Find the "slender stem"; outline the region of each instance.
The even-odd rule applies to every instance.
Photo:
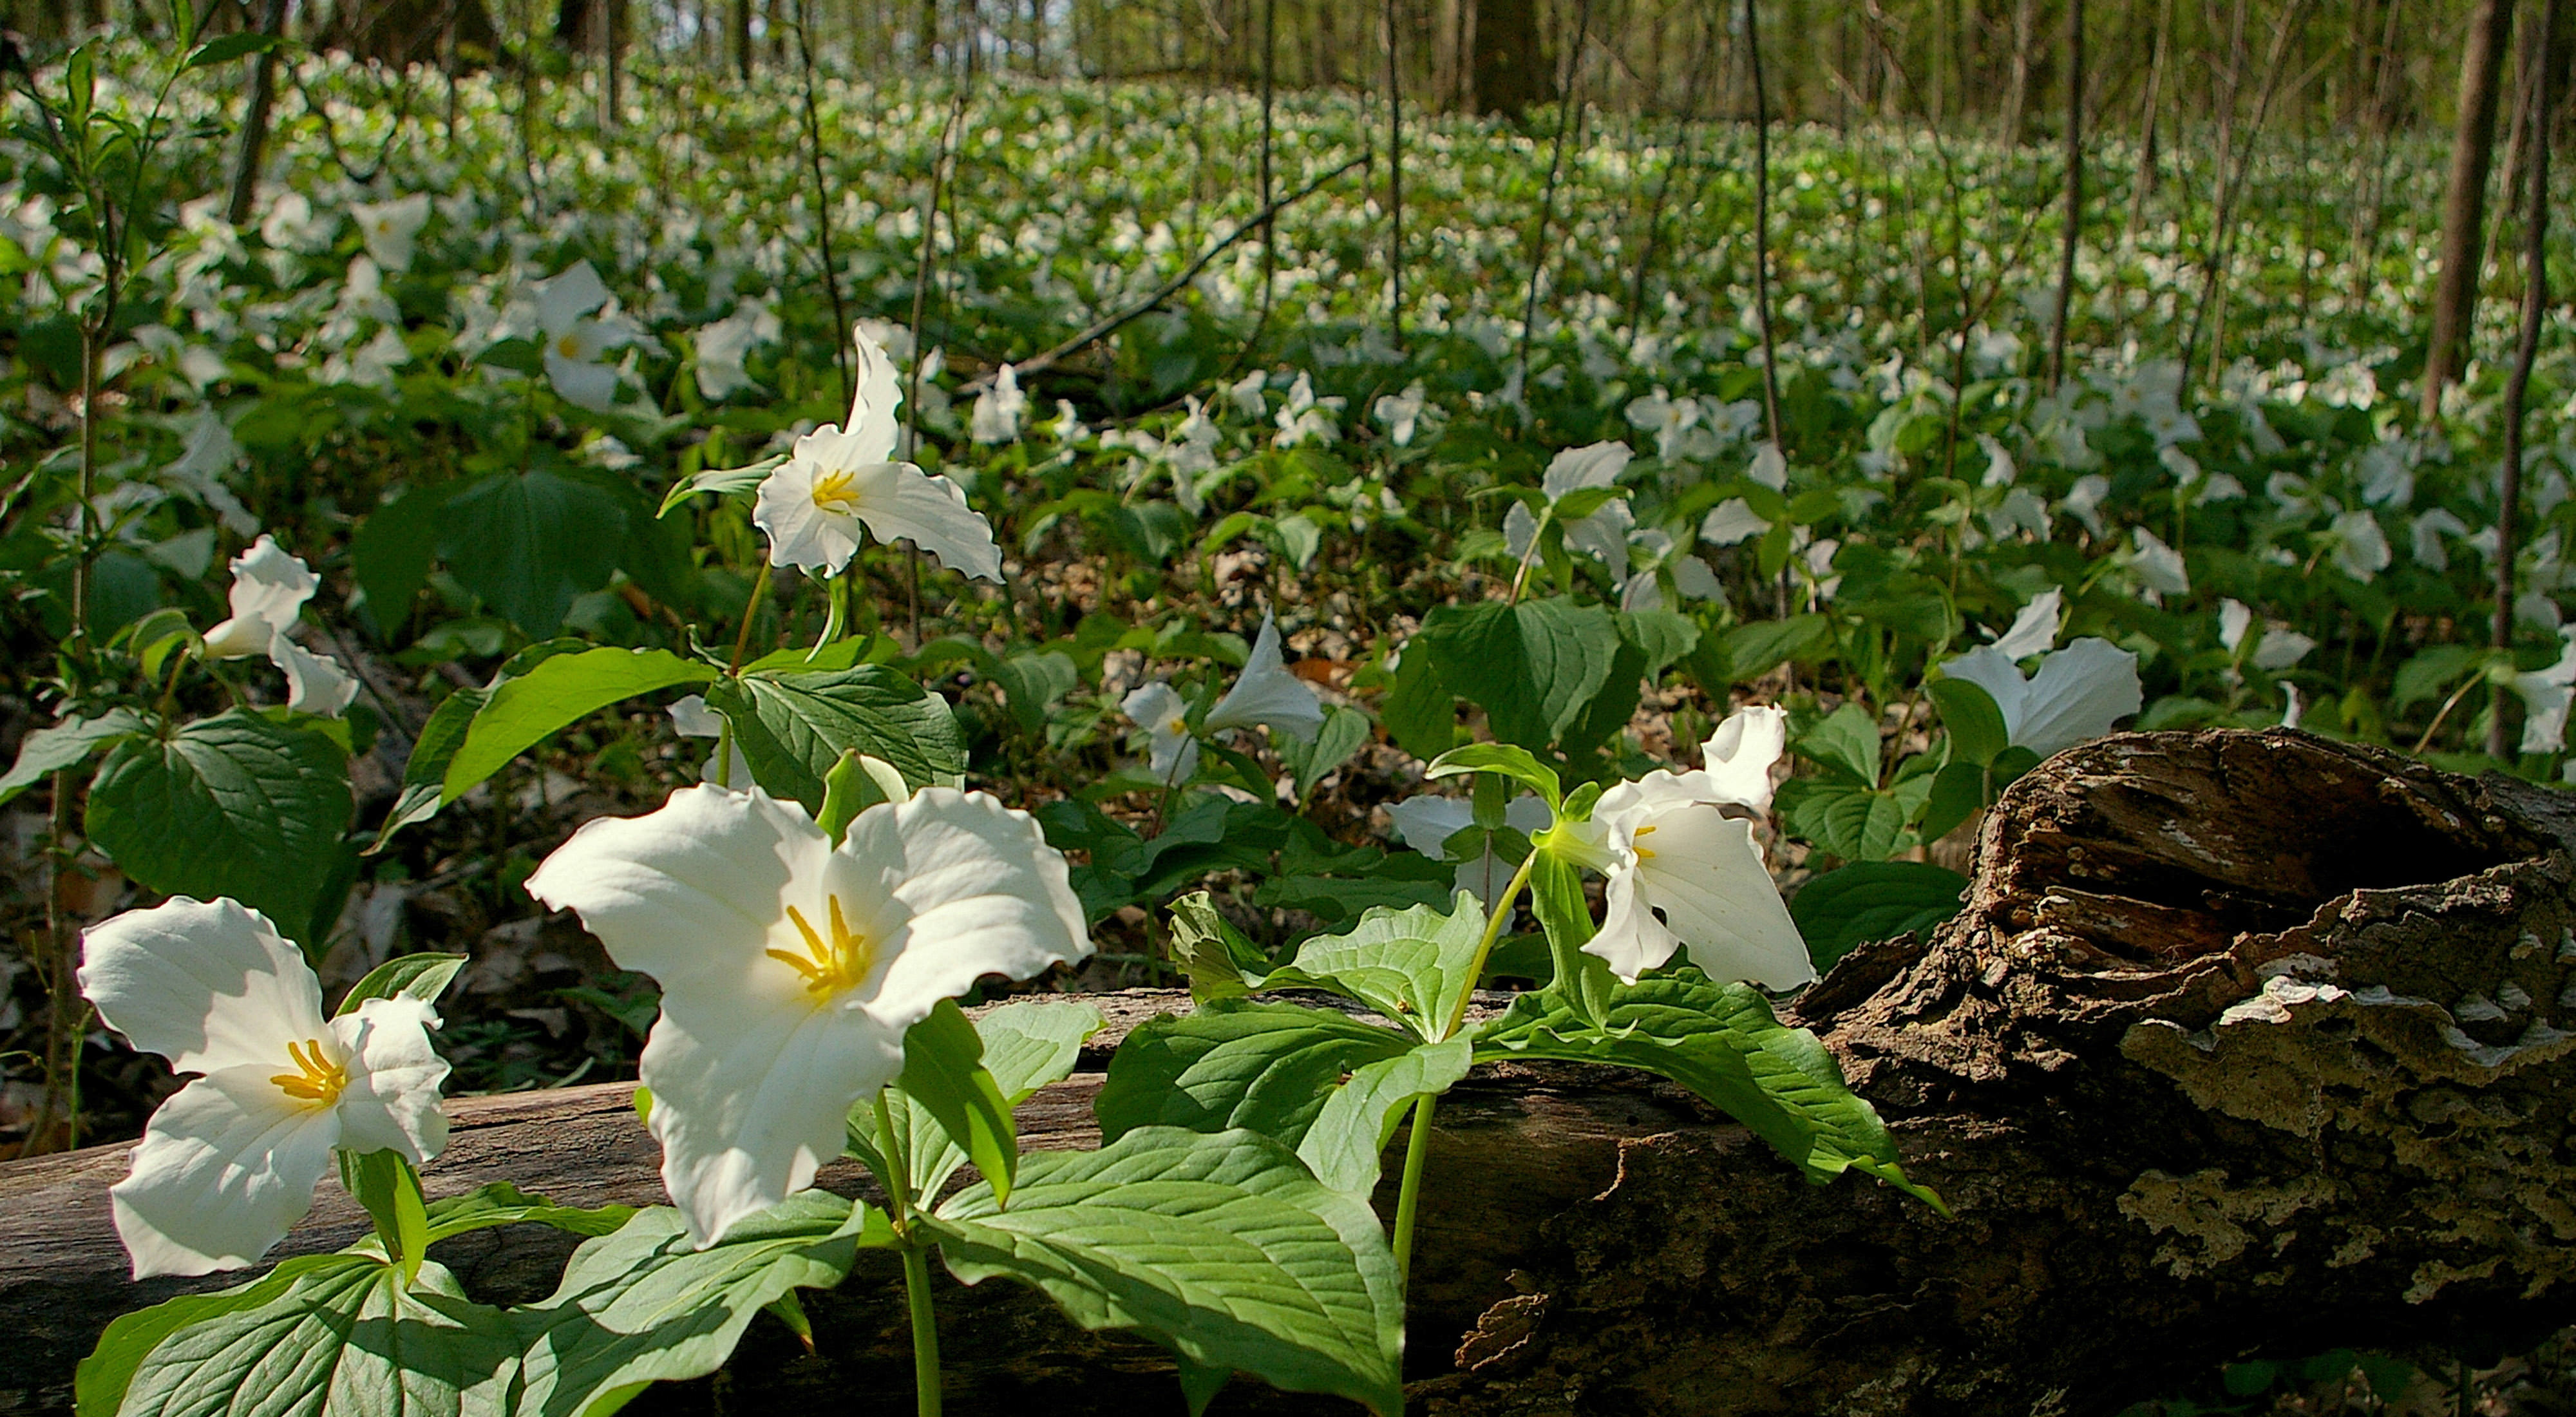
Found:
[[[772,567],[765,557],[758,570],[753,590],[747,602],[727,673],[738,673],[745,656],[758,610],[770,586]]]
[[[815,64],[810,38],[810,17],[806,4],[800,0],[794,20],[802,70],[802,115],[815,190],[814,195],[821,258],[826,291],[835,321],[835,359],[842,378],[844,401],[855,402],[857,385],[848,333],[850,325],[839,280],[832,239],[832,212],[830,207],[815,94]]]
[[[1779,410],[1769,287],[1769,170],[1767,89],[1761,60],[1755,0],[1744,0],[1743,13],[1748,61],[1756,105],[1755,221],[1757,317],[1763,352],[1763,389],[1767,431],[1774,447],[1787,454]]]
[[[1436,1094],[1426,1093],[1416,1096],[1400,1190],[1392,1242],[1401,1288],[1409,1288],[1409,1272],[1418,1203],[1427,1154]]]
[[[906,1244],[901,1250],[913,1343],[918,1417],[940,1417],[942,1406],[938,1337],[931,1301],[926,1245]]]
[[[887,1189],[893,1221],[899,1232],[908,1227],[912,1211],[911,1197],[908,1185],[908,1168],[884,1089],[880,1088],[872,1103],[882,1139],[883,1155],[889,1172],[881,1177]]]
[[[1474,992],[1474,981],[1480,977],[1505,923],[1510,919],[1519,896],[1532,874],[1538,850],[1534,848],[1524,860],[1498,900],[1466,974],[1469,986],[1461,990],[1450,1017],[1440,1036],[1443,1040],[1455,1036],[1462,1024]]]

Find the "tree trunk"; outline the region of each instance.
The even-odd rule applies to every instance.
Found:
[[[2085,0],[2068,0],[2068,70],[2065,143],[2065,211],[2060,270],[2046,374],[2049,391],[2056,392],[2063,378],[2084,211],[2084,161],[2083,128],[2086,75],[2083,20]]]
[[[1531,106],[1547,102],[1557,96],[1552,67],[1544,50],[1537,0],[1464,0],[1473,13],[1469,82],[1476,111],[1488,114],[1517,114]]]
[[[2492,159],[2499,84],[2512,7],[2508,0],[2476,0],[2463,52],[2456,127],[2445,202],[2442,241],[2421,392],[2423,415],[2438,418],[2443,389],[2455,379],[2465,359],[2464,346],[2474,321],[2487,182]]]
[[[1984,821],[1966,909],[1932,934],[1862,945],[1793,1005],[1895,1132],[1910,1174],[1942,1191],[1955,1218],[1856,1180],[1811,1187],[1750,1136],[1664,1083],[1606,1067],[1484,1068],[1441,1103],[1414,1273],[1411,1410],[1446,1417],[1576,1413],[1827,1417],[2098,1413],[2207,1382],[2221,1363],[2252,1355],[2528,1343],[2576,1316],[2576,1230],[2566,1220],[2576,1161],[2561,1143],[2576,1098],[2576,801],[2498,776],[2470,781],[2379,750],[2276,730],[2115,736],[2056,757],[2014,785]],[[113,1314],[223,1279],[125,1282],[105,1197],[127,1147],[0,1165],[0,1319],[11,1327],[15,1412],[66,1408],[72,1364]],[[1144,1344],[1077,1332],[1027,1293],[997,1283],[964,1292],[940,1281],[949,1413],[1122,1417],[1177,1408],[1169,1364]],[[504,1176],[573,1204],[653,1201],[656,1158],[619,1085],[456,1101],[454,1141],[423,1178],[434,1197]],[[778,1413],[909,1385],[901,1298],[885,1261],[806,1303],[818,1352],[762,1320],[724,1376],[650,1391],[635,1413]],[[1033,1148],[1091,1146],[1102,1048],[1180,995],[1140,991],[1097,999],[1114,1020],[1076,1074],[1023,1107],[1022,1135]],[[443,1241],[440,1258],[486,1298],[518,1301],[547,1290],[570,1240],[534,1226]],[[360,1214],[330,1185],[281,1252],[335,1248],[364,1232]],[[1355,1411],[1245,1383],[1219,1401],[1231,1414]],[[860,1179],[846,1163],[820,1179],[848,1195]]]
[[[2036,19],[2036,0],[2016,0],[2013,18],[2013,46],[2010,58],[2009,77],[1999,139],[2008,147],[2018,146],[2023,141]]]
[[[236,227],[247,225],[254,209],[275,92],[276,53],[271,50],[260,53],[253,62],[250,90],[237,140],[227,208],[227,220]],[[267,0],[260,21],[260,34],[276,35],[282,31],[287,0]]]
[[[456,44],[478,67],[500,53],[499,37],[483,0],[361,0],[336,7],[331,20],[314,39],[316,48],[337,49],[356,57],[397,67],[436,59],[448,25],[453,24]]]

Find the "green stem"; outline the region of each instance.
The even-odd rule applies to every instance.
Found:
[[[771,563],[764,557],[760,565],[752,592],[748,599],[728,670],[729,674],[738,673],[746,653],[757,613],[771,583]]]
[[[930,1294],[926,1245],[908,1244],[901,1248],[914,1350],[918,1417],[939,1417],[942,1410],[938,1339]]]
[[[893,1221],[899,1232],[908,1227],[911,1215],[911,1198],[908,1188],[907,1162],[903,1154],[884,1089],[879,1088],[873,1106],[880,1133],[883,1156],[889,1171],[880,1178],[887,1189]]]
[[[1503,926],[1511,917],[1515,903],[1532,874],[1538,850],[1534,847],[1498,899],[1467,973],[1468,986],[1461,990],[1450,1017],[1440,1035],[1441,1041],[1454,1037],[1462,1025],[1474,992],[1475,981],[1481,978],[1487,959],[1498,940]]]
[[[1425,1093],[1416,1097],[1401,1183],[1392,1243],[1399,1276],[1399,1289],[1409,1289],[1409,1269],[1421,1183],[1426,1161],[1436,1094]]]

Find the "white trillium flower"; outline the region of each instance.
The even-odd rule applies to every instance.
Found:
[[[2355,508],[2336,515],[2328,531],[2336,539],[2335,558],[2339,567],[2356,580],[2368,582],[2391,564],[2393,558],[2390,546],[2375,514],[2366,508]]]
[[[711,754],[699,773],[701,781],[736,790],[749,789],[755,781],[750,764],[738,743],[728,740],[726,719],[708,705],[703,696],[692,694],[675,701],[665,708],[676,732],[682,736],[717,740],[726,748],[723,757]]]
[[[895,414],[902,397],[896,366],[863,330],[853,330],[861,375],[847,430],[829,423],[798,438],[789,460],[760,483],[752,519],[771,540],[770,564],[833,576],[845,568],[860,546],[862,526],[882,541],[908,538],[946,567],[976,578],[1000,581],[1000,554],[988,522],[967,505],[962,488],[948,478],[926,473],[912,463],[890,461],[901,431]]]
[[[1807,949],[1769,874],[1749,821],[1729,816],[1711,787],[1718,779],[1705,769],[1694,773],[1657,772],[1606,791],[1581,835],[1607,876],[1603,925],[1582,951],[1601,957],[1624,983],[1665,962],[1679,949],[1715,981],[1749,980],[1769,989],[1790,989],[1816,977]],[[1741,753],[1731,771],[1749,775],[1760,752]],[[1768,763],[1761,766],[1767,792]]]
[[[228,595],[232,615],[205,634],[206,652],[210,658],[226,659],[265,654],[297,619],[302,606],[319,588],[319,579],[302,560],[281,549],[270,535],[263,534],[231,563],[233,581]]]
[[[2434,508],[2416,517],[2410,526],[2411,554],[2416,563],[2438,572],[2448,570],[2449,560],[2444,536],[2466,539],[2470,531],[2466,523],[2454,513],[2444,508]]]
[[[1204,724],[1211,731],[1261,724],[1304,741],[1313,741],[1324,720],[1324,709],[1311,686],[1284,667],[1281,639],[1273,617],[1267,613],[1246,664],[1228,693],[1209,711]]]
[[[1310,375],[1301,370],[1292,385],[1287,399],[1274,418],[1280,431],[1272,439],[1274,446],[1284,449],[1311,441],[1328,444],[1338,441],[1340,432],[1338,417],[1347,401],[1339,396],[1318,398],[1314,395]]]
[[[698,1248],[710,1246],[736,1223],[809,1186],[821,1163],[842,1153],[848,1112],[901,1074],[904,1032],[989,973],[1020,981],[1093,952],[1063,854],[1046,845],[1034,819],[987,796],[936,787],[859,813],[839,848],[795,803],[701,786],[677,790],[662,809],[638,818],[592,820],[542,864],[526,885],[547,906],[574,909],[620,967],[652,974],[663,990],[661,1009],[640,1060],[641,1080],[654,1094],[649,1127],[663,1148],[662,1177]]]
[[[1391,440],[1399,447],[1408,446],[1415,434],[1423,416],[1426,398],[1426,384],[1420,380],[1414,380],[1401,394],[1382,396],[1373,404],[1373,416],[1388,429]]]
[[[543,362],[551,384],[568,403],[602,414],[614,409],[619,379],[617,368],[603,361],[607,351],[630,342],[631,337],[622,327],[589,317],[609,300],[609,290],[586,258],[534,286],[537,322],[543,338]]]
[[[2576,699],[2576,626],[2560,630],[2565,644],[2560,659],[2541,670],[2518,674],[2513,682],[2515,690],[2525,701],[2526,715],[2520,753],[2554,753],[2564,749],[2571,699]]]
[[[448,1134],[437,1091],[449,1071],[425,1035],[439,1020],[428,1002],[410,998],[370,999],[339,1019],[324,1016],[319,983],[299,952],[265,917],[228,899],[206,903],[179,896],[153,909],[126,912],[84,932],[79,984],[105,1021],[139,1049],[164,1055],[178,1072],[200,1074],[152,1114],[127,1178],[110,1189],[114,1223],[139,1279],[161,1274],[194,1275],[251,1264],[276,1244],[308,1209],[334,1149],[394,1151],[416,1166],[440,1152]]]
[[[2060,510],[2083,525],[2091,535],[2097,538],[2104,534],[2105,524],[2099,509],[2110,492],[2110,480],[2101,474],[2088,474],[2078,478],[2060,504]]]
[[[2016,661],[2049,651],[2055,644],[2064,595],[2059,588],[2052,588],[2035,598],[2019,612],[2010,628],[1994,641],[1993,647],[2009,659]]]
[[[1265,391],[1269,376],[1266,371],[1252,370],[1228,387],[1228,397],[1238,411],[1249,417],[1257,418],[1267,415],[1268,409]]]
[[[2025,679],[2013,659],[1989,644],[1947,661],[1940,668],[1949,677],[1976,684],[1988,693],[2000,710],[2011,745],[2028,748],[2043,759],[2071,746],[2108,734],[2118,719],[2137,713],[2144,703],[2136,655],[2099,638],[2085,637],[2043,658],[2033,674]]]
[[[406,271],[414,255],[416,238],[431,213],[430,199],[427,193],[417,193],[381,203],[352,205],[351,212],[356,219],[369,256],[383,269]]]
[[[1027,397],[1019,387],[1015,367],[1006,363],[1000,367],[990,388],[978,394],[970,418],[970,437],[975,443],[988,445],[1012,442],[1019,438],[1028,403]],[[853,427],[860,421],[854,412]]]
[[[1745,498],[1737,497],[1725,500],[1710,511],[1700,526],[1699,539],[1711,545],[1722,547],[1736,544],[1767,533],[1773,523],[1755,512]]]
[[[1149,772],[1167,784],[1185,781],[1196,772],[1200,748],[1186,721],[1187,700],[1167,683],[1157,681],[1130,692],[1121,702],[1121,711],[1150,734]]]
[[[306,650],[281,633],[272,641],[268,657],[286,676],[289,687],[288,707],[291,712],[338,718],[353,702],[359,687],[358,681],[331,657]]]
[[[755,385],[744,366],[748,353],[759,345],[777,341],[783,329],[781,320],[765,302],[748,302],[733,314],[701,327],[694,336],[695,377],[702,395],[713,401]]]
[[[2184,595],[2190,592],[2190,579],[2182,555],[2144,527],[2133,528],[2133,550],[2127,561],[2153,603],[2159,603],[2162,595]]]
[[[1777,445],[1766,440],[1758,445],[1745,475],[1750,479],[1776,491],[1784,491],[1786,487],[1788,466],[1784,455]]]

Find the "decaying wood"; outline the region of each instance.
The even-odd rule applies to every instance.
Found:
[[[1932,936],[1863,946],[1796,1004],[1897,1133],[1911,1173],[1944,1191],[1954,1220],[1865,1182],[1812,1188],[1750,1137],[1665,1084],[1608,1069],[1535,1067],[1480,1071],[1439,1109],[1410,1348],[1415,1411],[1443,1414],[1956,1414],[2104,1411],[2191,1383],[2246,1353],[2513,1342],[2570,1322],[2576,1190],[2567,1126],[2576,1088],[2576,801],[2498,778],[2472,782],[2378,751],[2275,731],[2117,736],[2058,757],[2023,779],[1987,817],[1967,910]],[[0,1315],[18,1338],[0,1375],[0,1411],[61,1407],[74,1360],[113,1312],[217,1281],[126,1283],[105,1210],[124,1147],[0,1166]],[[1027,1294],[994,1283],[941,1295],[952,1413],[1180,1411],[1166,1363],[1146,1344],[1077,1333]],[[653,1153],[617,1086],[456,1102],[456,1140],[426,1176],[435,1194],[505,1177],[576,1203],[653,1200]],[[909,1401],[908,1353],[890,1264],[809,1305],[820,1354],[763,1319],[725,1375],[650,1393],[638,1410],[780,1412],[801,1401],[893,1412]],[[447,1241],[450,1266],[495,1300],[543,1293],[569,1243],[523,1226]],[[1022,1113],[1032,1146],[1089,1146],[1101,1054]],[[328,1190],[288,1250],[331,1248],[361,1233],[347,1199]],[[1348,1410],[1239,1383],[1216,1412]],[[1176,996],[1104,997],[1116,1035]]]

